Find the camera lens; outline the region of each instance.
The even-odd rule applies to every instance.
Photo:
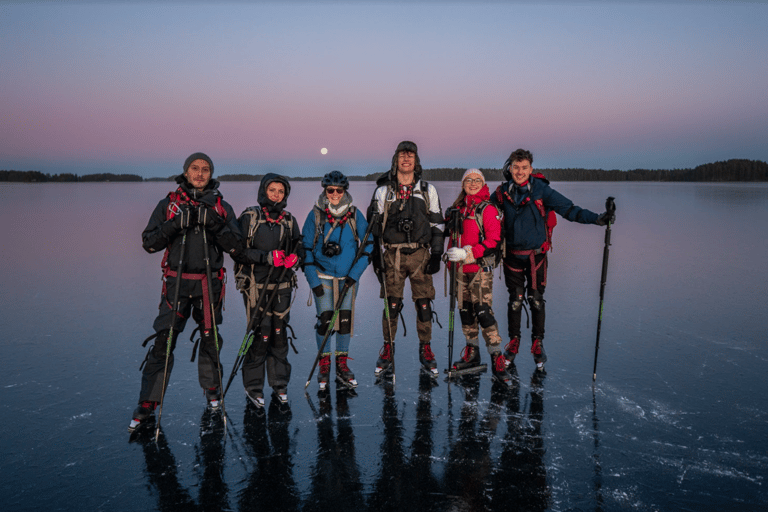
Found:
[[[332,257],[337,255],[341,253],[341,247],[335,242],[328,242],[323,245],[322,252],[327,257]]]

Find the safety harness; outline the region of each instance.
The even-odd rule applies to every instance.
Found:
[[[547,275],[547,257],[543,258],[537,266],[535,259],[536,255],[545,253],[553,248],[552,237],[554,228],[557,224],[557,218],[554,210],[547,210],[541,198],[531,201],[531,197],[527,197],[519,204],[518,210],[532,202],[544,220],[546,228],[546,240],[539,248],[528,250],[514,250],[510,252],[514,255],[523,255],[529,257],[531,272],[531,289],[537,290],[536,274],[539,268],[543,266],[543,278],[542,285],[546,285]],[[501,205],[506,198],[514,207],[515,203],[507,191],[502,189],[503,185],[499,185],[495,191],[497,202]],[[544,180],[547,184],[549,182],[542,173],[535,173],[530,176]],[[522,272],[525,270],[514,268],[505,262],[504,264],[507,269],[514,272]],[[505,255],[506,253],[506,244],[503,244]],[[530,181],[527,186],[530,188]]]
[[[208,290],[210,284],[205,273],[198,274],[182,272],[181,278],[187,280],[201,280],[204,318],[204,329],[211,330],[214,320],[211,316],[211,307]],[[191,199],[180,186],[177,190],[168,194],[169,203],[166,209],[166,220],[172,220],[181,210],[181,205],[187,204],[197,208],[203,203]],[[163,286],[162,293],[169,308],[173,310],[173,305],[167,300],[167,282],[169,277],[174,278],[178,276],[177,271],[171,270],[168,261],[170,250],[170,243],[164,254],[161,264],[163,275]],[[222,281],[222,287],[217,306],[221,303],[222,307],[225,295],[226,268],[221,267],[214,278]],[[226,219],[227,213],[222,204],[221,195],[216,194],[216,204],[212,207],[222,218]],[[181,316],[180,312],[176,313]]]
[[[279,226],[280,230],[278,248],[286,245],[286,237],[290,237],[293,231],[294,217],[287,211],[281,212],[277,219],[272,219],[263,211],[262,207],[248,207],[240,217],[248,215],[249,219],[249,225],[247,234],[246,243],[250,245],[258,230],[264,224],[274,224]],[[236,264],[235,269],[236,288],[247,296],[246,307],[246,317],[250,318],[253,310],[257,304],[258,298],[265,284],[257,282],[255,278],[252,265]],[[292,280],[279,283],[266,283],[266,291],[278,289],[283,289],[296,286],[296,277],[294,273]],[[275,313],[271,311],[266,312],[267,315],[273,315],[279,318],[285,317],[290,312],[290,304],[284,313]]]
[[[381,233],[383,234],[385,230],[391,205],[398,199],[402,200],[400,207],[401,212],[404,207],[407,200],[414,196],[414,185],[407,187],[400,187],[396,190],[391,183],[387,183],[387,191],[385,197],[382,220]],[[417,249],[429,247],[427,245],[414,242],[406,242],[404,243],[390,244],[384,243],[383,246],[387,251],[391,250],[395,250],[395,271],[399,272],[401,260],[401,251],[405,250],[405,254],[413,254]],[[423,180],[419,180],[420,195],[424,202],[426,210],[427,218],[430,214],[429,193],[428,189],[429,183]]]

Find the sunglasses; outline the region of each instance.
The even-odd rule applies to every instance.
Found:
[[[331,194],[342,194],[344,193],[344,189],[342,188],[326,187],[325,191],[330,195]]]

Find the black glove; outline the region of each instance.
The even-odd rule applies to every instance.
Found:
[[[384,281],[384,277],[385,275],[383,269],[380,268],[376,266],[374,266],[374,273],[380,285],[383,285]]]
[[[614,225],[616,218],[615,213],[607,211],[597,216],[599,217],[595,220],[595,224],[599,226],[605,226],[609,223]]]
[[[324,295],[324,290],[322,285],[315,286],[317,287],[312,288],[312,291],[315,296],[316,297],[320,297]]]
[[[425,274],[432,275],[438,272],[440,268],[441,259],[441,255],[437,254],[432,254],[429,260],[426,265],[425,270]]]
[[[221,248],[232,256],[236,261],[242,259],[245,255],[245,248],[242,241],[230,231],[220,234],[216,237],[216,241]]]
[[[347,288],[350,288],[356,284],[356,280],[355,280],[350,277],[346,277],[344,284]]]
[[[192,219],[195,212],[194,208],[186,204],[178,205],[178,211],[174,217],[173,217],[172,221],[177,230],[183,230],[188,228],[193,225]]]
[[[380,284],[384,284],[384,256],[381,252],[381,249],[378,244],[373,246],[373,251],[371,251],[371,265],[373,268],[373,273],[376,274],[376,279],[378,279]]]
[[[202,205],[197,209],[197,223],[211,232],[217,232],[225,226],[225,221],[216,211],[209,207]]]

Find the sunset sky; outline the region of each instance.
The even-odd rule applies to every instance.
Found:
[[[535,168],[574,167],[613,169],[673,169],[733,158],[768,160],[768,3],[688,0],[674,3],[617,1],[524,3],[520,2],[350,2],[228,3],[211,7],[201,2],[130,2],[107,4],[91,2],[3,2],[0,6],[0,169],[37,170],[48,173],[132,173],[147,177],[175,175],[188,154],[201,150],[212,156],[217,174],[279,172],[291,176],[318,175],[335,168],[353,176],[386,170],[397,142],[406,139],[417,142],[423,167],[500,167],[510,152],[520,146],[533,151]]]

